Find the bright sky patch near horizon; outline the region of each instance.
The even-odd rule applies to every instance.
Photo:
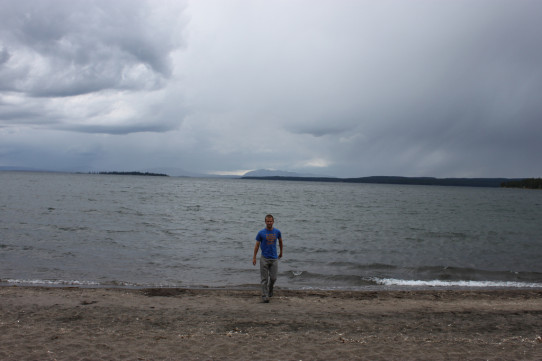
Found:
[[[237,174],[245,170],[265,168],[342,177],[381,175],[454,177],[542,177],[542,21],[542,1],[525,0],[356,0],[191,0],[187,1],[99,0],[0,0],[0,167],[20,167],[67,171],[147,170],[161,168],[178,168],[198,173]]]

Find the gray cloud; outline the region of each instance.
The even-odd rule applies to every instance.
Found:
[[[2,36],[5,42],[2,53],[4,60],[0,74],[4,89],[26,93],[32,96],[51,97],[79,95],[107,89],[138,90],[153,90],[163,86],[164,80],[171,76],[172,66],[169,56],[171,52],[182,44],[182,39],[176,34],[172,35],[169,28],[164,28],[152,23],[151,6],[141,1],[74,1],[36,2],[24,0],[4,3],[0,19]],[[9,75],[17,73],[15,78]]]
[[[89,133],[125,134],[132,132],[163,132],[179,127],[179,119],[162,119],[154,115],[157,102],[162,102],[163,95],[159,94],[173,77],[172,54],[184,46],[184,29],[186,25],[183,3],[160,1],[157,5],[144,1],[70,1],[60,0],[52,2],[23,0],[3,3],[0,15],[0,87],[3,95],[0,101],[0,126],[29,126]]]

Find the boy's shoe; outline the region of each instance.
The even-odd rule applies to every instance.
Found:
[[[269,303],[270,302],[268,297],[263,297],[263,303]]]

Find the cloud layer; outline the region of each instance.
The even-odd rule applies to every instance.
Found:
[[[0,3],[0,166],[19,166],[73,170],[128,170],[155,167],[177,167],[199,172],[218,172],[270,168],[347,177],[376,175],[498,177],[541,176],[542,126],[542,24],[538,19],[542,6],[539,1],[367,1],[208,1],[72,1],[36,2],[25,0]]]

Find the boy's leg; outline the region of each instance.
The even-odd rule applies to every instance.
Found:
[[[273,297],[273,288],[277,278],[278,268],[278,260],[272,260],[270,265],[269,272],[269,280],[268,293],[269,297]]]
[[[260,259],[260,267],[261,279],[262,297],[265,302],[268,298],[268,289],[269,269],[268,264],[266,259],[262,256]]]

